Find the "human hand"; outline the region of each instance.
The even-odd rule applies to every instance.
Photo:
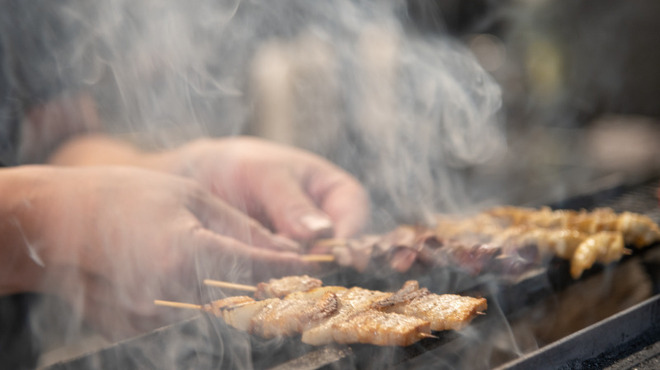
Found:
[[[216,140],[199,140],[172,151],[153,155],[145,162],[149,167],[162,169],[197,180],[202,186],[235,207],[244,210],[250,215],[282,235],[296,240],[307,241],[322,237],[346,237],[354,235],[364,227],[369,213],[368,197],[365,190],[352,176],[325,160],[311,153],[253,138],[231,138]]]
[[[204,278],[245,281],[252,278],[255,282],[286,273],[305,271],[312,266],[300,260],[298,253],[282,252],[293,247],[289,241],[273,235],[262,226],[203,189],[193,181],[161,173],[131,168],[109,167],[70,168],[36,167],[16,171],[17,175],[29,178],[30,187],[16,209],[16,221],[12,227],[18,229],[19,241],[27,251],[32,261],[21,266],[30,266],[29,279],[36,286],[24,286],[22,290],[37,290],[61,296],[105,333],[111,336],[123,336],[154,328],[163,323],[163,313],[170,312],[153,306],[153,299],[199,300],[199,281]]]

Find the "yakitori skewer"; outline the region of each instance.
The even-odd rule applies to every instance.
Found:
[[[393,312],[388,311],[407,304],[417,307],[414,299],[408,300],[400,293],[401,299],[387,300],[394,293],[367,290],[362,288],[348,288],[337,286],[328,286],[299,291],[282,298],[270,298],[258,300],[245,296],[235,296],[216,300],[204,305],[158,300],[153,302],[158,305],[186,309],[194,309],[212,314],[221,319],[228,325],[240,330],[266,338],[285,337],[299,334],[303,343],[318,345],[333,343],[363,343],[388,346],[406,346],[423,339],[438,338],[431,333],[435,320],[452,321],[456,312],[452,311],[450,315],[442,311],[437,311],[442,315],[437,318],[416,317],[420,315],[429,315],[424,311],[412,314]],[[291,282],[296,277],[286,277],[278,280],[274,279],[272,283]],[[408,283],[405,288],[407,292],[418,285]],[[316,280],[308,277],[299,277],[301,281]],[[455,328],[453,326],[443,325],[442,330]],[[376,304],[386,298],[386,304]]]

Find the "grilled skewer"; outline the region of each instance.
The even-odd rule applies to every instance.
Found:
[[[497,207],[489,210],[486,214],[511,226],[520,225],[529,225],[544,228],[577,230],[582,232],[591,234],[604,231],[620,232],[623,236],[625,244],[640,248],[660,240],[660,228],[647,216],[630,212],[615,213],[611,208],[598,208],[590,212],[586,211],[558,210],[554,211],[546,206],[538,210],[530,208],[510,207]]]
[[[418,282],[410,281],[397,293],[383,292],[355,287],[350,289],[338,286],[324,286],[292,292],[283,298],[268,298],[260,300],[245,296],[237,296],[217,300],[205,305],[196,305],[156,300],[156,304],[185,308],[200,309],[221,318],[231,327],[267,338],[300,334],[304,343],[315,345],[333,343],[365,343],[383,346],[387,345],[406,346],[425,338],[433,338],[431,330],[459,329],[466,325],[480,312],[486,309],[486,300],[482,298],[472,298],[453,295],[437,295],[429,293],[426,289],[419,289]],[[403,297],[407,291],[422,293],[410,299]],[[415,306],[407,311],[402,308],[407,305]],[[295,280],[295,276],[279,280]],[[382,303],[390,300],[393,304]],[[419,304],[428,301],[432,303]]]
[[[583,272],[597,263],[607,264],[618,260],[630,252],[625,245],[641,248],[660,240],[660,229],[649,217],[629,212],[618,214],[608,208],[599,208],[592,211],[552,210],[547,207],[537,209],[506,206],[494,208],[470,218],[458,220],[445,218],[439,218],[436,230],[438,235],[458,240],[476,240],[502,247],[504,256],[509,251],[528,245],[534,245],[539,251],[541,256],[553,255],[571,261],[571,274],[573,278],[579,278]]]
[[[596,263],[611,263],[631,252],[625,246],[642,248],[660,240],[660,227],[646,216],[629,212],[617,213],[608,208],[599,208],[592,211],[551,210],[548,206],[539,209],[506,206],[496,207],[471,217],[458,219],[439,215],[433,228],[421,226],[402,225],[384,235],[367,235],[353,239],[332,239],[317,241],[314,247],[330,249],[339,264],[352,266],[359,271],[365,271],[372,260],[392,258],[400,248],[410,250],[416,259],[426,265],[459,267],[475,275],[485,271],[516,273],[541,264],[548,257],[555,256],[571,261],[571,274],[575,279]]]

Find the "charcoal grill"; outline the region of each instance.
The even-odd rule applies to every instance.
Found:
[[[420,368],[483,369],[497,367],[501,369],[584,368],[657,368],[660,361],[660,280],[657,267],[660,262],[660,248],[653,246],[626,257],[614,265],[593,268],[576,281],[570,278],[567,261],[556,259],[544,268],[536,269],[514,279],[491,276],[473,277],[452,269],[436,269],[424,272],[412,271],[404,275],[362,276],[348,270],[338,271],[323,279],[326,284],[359,285],[374,289],[394,290],[406,279],[415,278],[435,292],[455,291],[488,297],[489,305],[487,315],[476,318],[469,327],[460,332],[440,332],[437,339],[426,339],[405,348],[364,345],[333,345],[317,347],[302,344],[298,338],[267,340],[256,338],[228,327],[220,320],[205,314],[174,324],[78,358],[54,364],[49,369],[85,369],[97,367],[179,369],[251,368],[294,369],[316,369],[375,368],[406,369]],[[565,292],[589,289],[594,279],[602,281],[625,280],[617,276],[631,266],[639,268],[650,283],[653,296],[625,310],[547,343],[539,339],[536,350],[520,348],[515,337],[515,323],[530,320],[544,321],[545,317],[535,318],[538,313],[534,308],[548,301],[556,303]],[[634,185],[619,186],[557,203],[555,207],[576,209],[609,206],[618,211],[627,210],[646,214],[658,222],[660,215],[656,193],[659,182],[654,180]],[[575,305],[580,306],[583,302],[573,298]]]

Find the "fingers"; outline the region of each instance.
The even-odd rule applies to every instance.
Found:
[[[301,183],[301,179],[284,169],[271,170],[264,178],[268,180],[259,184],[254,188],[255,195],[259,198],[272,223],[277,231],[286,236],[297,240],[306,241],[322,237],[332,236],[334,225],[331,217],[320,209],[304,190]]]
[[[250,246],[239,241],[223,235],[219,235],[209,230],[201,228],[195,231],[195,243],[198,247],[197,251],[198,259],[203,265],[198,264],[199,274],[208,277],[230,276],[234,274],[243,274],[245,269],[249,269],[254,281],[263,281],[270,277],[295,274],[303,272],[310,272],[316,269],[318,265],[303,260],[299,254],[288,252],[279,252]]]
[[[339,237],[348,237],[356,234],[365,226],[369,213],[368,195],[359,182],[343,171],[329,163],[313,160],[305,164],[306,170],[296,174],[282,169],[271,170],[264,178],[268,180],[255,189],[275,228],[284,235],[298,240],[307,241],[330,236]]]
[[[192,198],[189,208],[195,217],[199,219],[204,226],[213,231],[219,234],[242,241],[244,243],[264,248],[282,251],[291,251],[295,252],[300,251],[300,245],[297,243],[285,237],[278,235],[272,233],[258,222],[241,212],[208,193],[200,191]]]
[[[310,181],[310,192],[313,198],[317,199],[323,210],[330,216],[335,226],[334,238],[343,238],[353,236],[363,229],[367,221],[369,214],[369,205],[368,196],[365,190],[356,180],[344,173],[323,171],[315,174]]]

